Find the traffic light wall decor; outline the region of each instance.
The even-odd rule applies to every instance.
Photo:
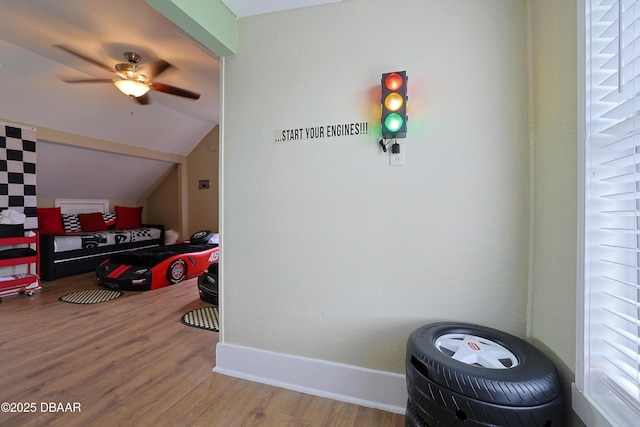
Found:
[[[383,139],[402,138],[406,138],[407,128],[407,102],[408,98],[407,93],[407,78],[406,71],[398,71],[382,74],[381,84],[382,86],[381,111],[381,119],[382,135]]]

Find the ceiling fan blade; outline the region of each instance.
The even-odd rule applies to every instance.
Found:
[[[144,95],[134,98],[138,103],[142,105],[146,105],[149,104],[149,99],[148,94],[144,94]]]
[[[110,72],[114,72],[113,68],[106,65],[98,61],[88,57],[67,47],[60,45],[53,45],[56,47],[83,60],[101,68],[106,71]]]
[[[172,67],[172,65],[164,60],[160,59],[152,64],[146,65],[145,68],[148,79],[153,79],[168,69]]]
[[[113,79],[68,79],[66,80],[62,80],[66,83],[113,83]]]
[[[196,100],[200,98],[200,94],[189,91],[185,89],[178,88],[174,86],[156,82],[150,82],[151,88],[153,90],[192,99]]]

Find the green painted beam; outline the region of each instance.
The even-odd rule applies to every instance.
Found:
[[[237,18],[224,4],[221,0],[144,0],[149,4],[177,25],[194,39],[219,57],[229,56],[235,54],[237,45],[237,35],[236,28]]]

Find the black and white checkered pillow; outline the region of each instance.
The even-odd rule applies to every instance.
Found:
[[[115,225],[116,221],[116,213],[114,212],[107,212],[102,214],[104,220],[107,226],[107,227],[111,227]]]
[[[81,224],[77,215],[71,214],[62,214],[63,226],[66,233],[82,232]],[[111,227],[115,225],[116,219],[116,212],[105,212],[107,213],[102,213],[103,219],[107,227]]]
[[[63,225],[65,233],[69,233],[78,232],[82,231],[81,226],[79,219],[77,215],[66,214],[62,214]]]

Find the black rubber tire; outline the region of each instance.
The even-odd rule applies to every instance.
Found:
[[[553,363],[548,357],[534,346],[519,338],[491,328],[471,324],[452,322],[442,322],[423,326],[412,332],[407,343],[407,357],[406,361],[408,394],[414,393],[416,378],[418,374],[430,381],[452,392],[478,401],[514,407],[542,406],[557,399],[561,392],[559,376]],[[467,334],[485,338],[503,346],[516,356],[519,362],[516,366],[505,369],[493,369],[466,364],[450,357],[439,350],[435,345],[436,339],[447,334]]]
[[[215,284],[217,290],[218,284],[218,265],[219,264],[215,263],[208,268],[207,271],[208,276],[210,276],[210,279],[208,279],[209,283]]]
[[[182,259],[177,259],[171,263],[168,269],[167,274],[167,278],[172,284],[176,284],[181,282],[186,277],[187,273],[187,263]]]
[[[200,230],[202,231],[198,231],[192,235],[189,239],[190,243],[199,244],[203,244],[208,243],[209,240],[213,237],[213,233],[211,231],[207,230]]]
[[[216,293],[218,290],[218,264],[216,263],[210,265],[201,276],[198,277],[198,285],[206,285],[214,288]]]
[[[218,297],[218,264],[216,263],[210,265],[207,270],[205,270],[204,274],[198,277],[198,288],[201,300],[208,303],[218,306],[219,302]]]
[[[561,394],[551,401],[541,405],[531,406],[510,406],[493,404],[476,400],[452,391],[431,381],[417,372],[413,379],[415,386],[410,394],[408,408],[412,407],[413,416],[425,424],[410,424],[419,426],[424,425],[431,427],[473,426],[534,427],[563,427],[563,404]]]
[[[416,407],[408,400],[407,404],[405,416],[405,427],[429,427],[421,418],[417,411]]]

